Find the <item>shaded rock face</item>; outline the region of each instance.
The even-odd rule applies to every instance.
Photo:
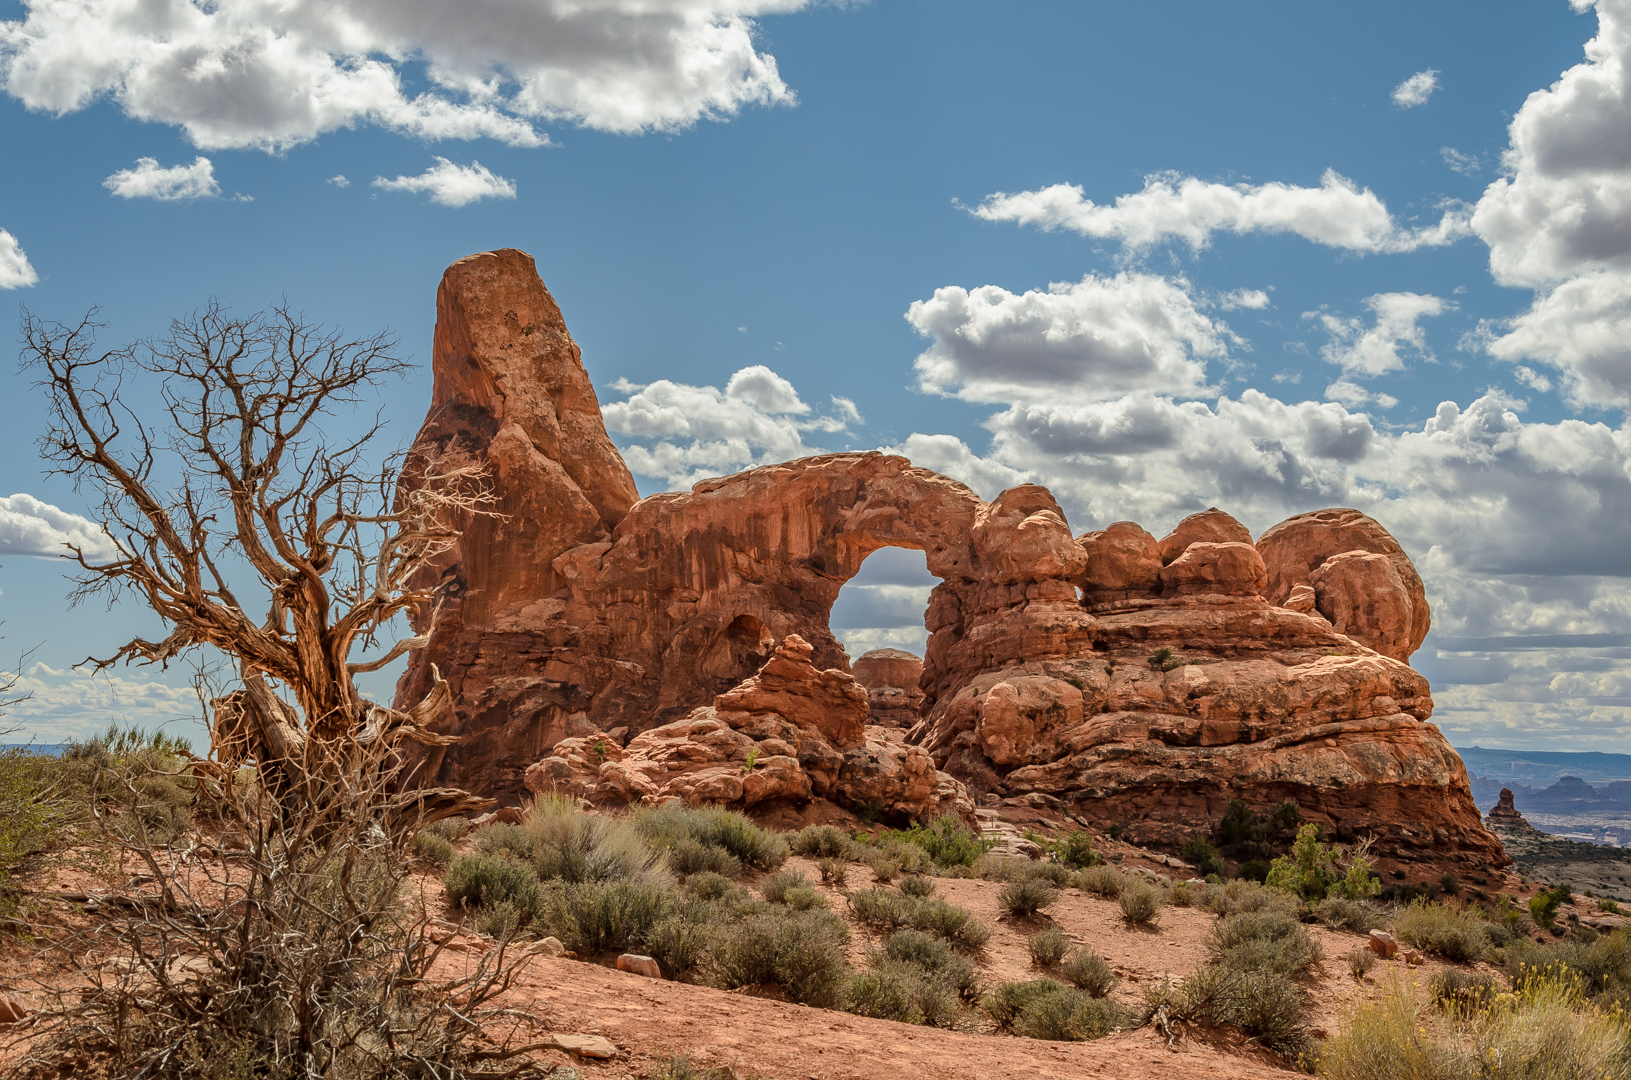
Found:
[[[852,668],[856,681],[866,688],[871,722],[885,726],[909,728],[918,721],[925,696],[919,686],[923,670],[922,658],[901,649],[886,648],[868,651],[853,661]]]
[[[758,674],[680,720],[641,733],[624,748],[603,736],[571,738],[557,744],[550,755],[526,770],[523,783],[534,794],[561,793],[603,804],[656,803],[676,798],[693,805],[707,803],[749,809],[773,800],[825,799],[850,809],[863,809],[892,818],[932,818],[950,812],[972,822],[974,806],[962,784],[937,769],[924,749],[906,745],[897,732],[866,726],[866,694],[850,675],[835,669],[819,670],[810,663],[812,647],[795,635],[783,640]]]
[[[434,661],[452,684],[460,743],[425,758],[420,776],[515,800],[529,789],[592,790],[603,800],[675,796],[743,805],[810,797],[901,808],[956,803],[956,780],[978,795],[1055,805],[1100,827],[1122,822],[1134,841],[1171,846],[1218,819],[1232,796],[1261,807],[1288,797],[1341,838],[1374,835],[1380,857],[1492,866],[1507,861],[1473,804],[1464,767],[1433,724],[1428,682],[1406,664],[1430,622],[1424,592],[1411,560],[1379,524],[1351,509],[1298,515],[1252,542],[1243,526],[1215,508],[1186,519],[1164,541],[1126,521],[1075,538],[1051,493],[1033,484],[1006,490],[989,504],[959,483],[881,452],[824,455],[757,469],[640,500],[602,425],[576,350],[526,255],[497,251],[454,264],[439,292],[435,398],[417,447],[451,448],[489,462],[505,519],[475,522],[438,568],[447,596],[429,646],[415,654],[398,693],[421,694]],[[905,736],[868,723],[872,702],[827,625],[833,600],[871,552],[887,545],[922,550],[934,576],[914,725]]]

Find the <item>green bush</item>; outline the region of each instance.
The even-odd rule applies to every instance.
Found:
[[[1300,916],[1303,907],[1297,898],[1281,890],[1268,888],[1252,881],[1234,880],[1220,887],[1208,888],[1201,898],[1201,906],[1211,913],[1224,916],[1268,910],[1281,912],[1293,918]]]
[[[919,847],[936,867],[972,866],[978,858],[993,846],[994,841],[982,839],[965,827],[956,815],[948,813],[927,824],[914,824],[909,830],[886,833],[885,840],[898,840]]]
[[[998,895],[999,906],[1010,915],[1017,917],[1029,917],[1055,903],[1059,895],[1057,890],[1045,880],[1034,878],[1025,878],[1018,880],[1010,881],[1003,885]]]
[[[1242,971],[1208,965],[1175,986],[1169,983],[1153,984],[1144,991],[1148,1014],[1163,1006],[1170,1017],[1237,1027],[1262,1045],[1291,1059],[1305,1059],[1312,1046],[1304,1021],[1306,1004],[1304,995],[1286,976],[1266,971]]]
[[[901,878],[898,886],[902,892],[911,897],[920,899],[930,896],[935,888],[933,880],[925,875],[917,874],[908,874]]]
[[[902,866],[899,860],[885,853],[878,851],[868,853],[864,861],[871,870],[874,882],[886,884],[895,880],[902,870]]]
[[[686,880],[684,887],[687,894],[699,900],[715,900],[726,896],[733,887],[730,879],[721,874],[707,871],[690,875]]]
[[[453,859],[444,878],[444,888],[449,899],[463,907],[474,908],[509,903],[530,914],[536,913],[540,906],[540,885],[536,875],[529,866],[509,859],[483,854],[463,854]]]
[[[1063,888],[1072,885],[1076,879],[1076,873],[1061,863],[1044,861],[1022,860],[1017,866],[1013,867],[1009,875],[1010,880],[1027,878],[1045,881],[1057,888]]]
[[[981,1008],[1001,1031],[1013,1031],[1024,1011],[1043,998],[1069,989],[1062,984],[1047,977],[1034,980],[1001,984],[986,995],[981,1002]]]
[[[1332,895],[1321,901],[1314,908],[1314,916],[1326,926],[1346,929],[1358,934],[1366,934],[1373,929],[1380,929],[1386,926],[1386,919],[1379,910],[1366,901],[1347,900],[1339,896]]]
[[[31,859],[49,849],[80,814],[86,792],[83,777],[87,772],[76,765],[26,747],[0,751],[0,893],[4,892],[9,876],[25,867]]]
[[[810,825],[795,833],[790,842],[791,851],[798,855],[815,858],[848,859],[852,857],[857,846],[847,833],[835,826],[829,825]]]
[[[679,981],[691,981],[706,955],[718,927],[730,917],[722,906],[699,900],[691,900],[678,906],[668,914],[654,922],[644,936],[641,946],[645,953],[657,961],[669,978]]]
[[[976,996],[978,981],[977,971],[970,961],[954,952],[945,940],[917,930],[902,930],[892,935],[885,944],[883,952],[886,959],[916,966],[943,983],[965,998]]]
[[[1180,857],[1196,868],[1197,873],[1203,876],[1210,874],[1224,874],[1225,865],[1217,848],[1210,837],[1200,834],[1196,834],[1186,841],[1180,852]]]
[[[1095,997],[1106,997],[1120,979],[1104,958],[1085,948],[1077,948],[1065,959],[1060,970],[1065,979],[1077,988]]]
[[[544,890],[541,914],[533,917],[571,950],[587,956],[608,952],[622,952],[640,946],[652,929],[675,912],[678,902],[671,886],[631,880],[612,880],[579,884],[555,885]]]
[[[795,911],[804,911],[818,909],[824,909],[828,907],[828,901],[825,895],[807,884],[788,889],[785,893],[782,902]]]
[[[449,866],[455,854],[453,842],[426,829],[415,834],[412,843],[415,853],[436,867],[444,869]]]
[[[1118,869],[1108,865],[1098,865],[1083,871],[1078,877],[1076,886],[1083,891],[1093,893],[1109,899],[1118,898],[1126,880],[1125,875]]]
[[[1070,942],[1058,928],[1051,928],[1029,936],[1027,943],[1028,951],[1034,964],[1045,969],[1057,966],[1065,956],[1070,946]]]
[[[841,1003],[849,978],[844,948],[850,934],[844,920],[828,912],[768,907],[718,929],[703,965],[704,977],[708,984],[727,989],[759,985],[778,985],[792,1000],[815,1007],[832,1008]]]
[[[848,989],[849,1011],[863,1016],[945,1028],[955,1027],[961,1014],[958,997],[953,989],[914,964],[887,960],[873,971],[855,976]]]
[[[1132,883],[1122,890],[1118,899],[1123,919],[1130,924],[1138,926],[1152,926],[1161,907],[1161,892],[1148,884]]]
[[[859,920],[864,924],[877,930],[890,931],[910,925],[914,906],[910,898],[896,891],[876,886],[851,894],[848,899],[849,906]]]
[[[1055,849],[1061,863],[1073,869],[1084,870],[1099,864],[1103,860],[1093,851],[1090,834],[1084,830],[1070,832],[1059,841]]]
[[[1394,919],[1394,933],[1401,941],[1456,963],[1472,963],[1482,958],[1486,941],[1484,921],[1468,909],[1457,909],[1417,900]]]
[[[668,850],[687,838],[708,847],[721,849],[743,864],[763,871],[776,870],[789,856],[789,844],[778,835],[760,827],[742,814],[715,807],[692,808],[672,804],[638,809],[630,818],[633,827],[655,850]]]
[[[1282,912],[1264,909],[1225,917],[1213,925],[1206,938],[1206,946],[1212,961],[1221,967],[1240,972],[1266,972],[1282,975],[1299,974],[1321,958],[1322,950],[1298,920]]]
[[[780,870],[765,877],[760,883],[760,891],[765,900],[774,903],[784,903],[787,892],[792,889],[809,886],[808,878],[803,872],[788,870]]]
[[[669,868],[680,875],[690,875],[705,873],[734,878],[743,872],[742,862],[723,848],[706,845],[690,837],[680,837],[666,851]]]
[[[1124,1010],[1109,998],[1096,998],[1076,990],[1065,988],[1058,992],[1040,997],[1022,1012],[1014,1026],[1015,1033],[1032,1038],[1061,1041],[1083,1041],[1104,1037],[1124,1022]]]
[[[959,951],[976,952],[990,939],[990,930],[966,909],[937,898],[929,898],[917,902],[911,913],[911,926],[943,938]]]
[[[473,836],[474,845],[478,853],[519,862],[531,862],[534,848],[532,836],[522,825],[496,822],[476,830]]]
[[[1526,937],[1520,937],[1504,950],[1501,960],[1503,969],[1515,987],[1545,976],[1576,981],[1585,994],[1605,1003],[1619,1002],[1631,1006],[1631,932],[1623,928],[1589,942],[1561,942],[1547,946],[1537,944]]]
[[[1265,866],[1283,847],[1291,842],[1303,821],[1296,804],[1288,800],[1275,805],[1265,813],[1254,811],[1243,800],[1230,800],[1216,830],[1217,845],[1223,854],[1242,862],[1262,862]]]

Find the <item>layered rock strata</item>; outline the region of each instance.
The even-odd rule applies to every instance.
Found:
[[[869,742],[865,691],[830,678],[828,706],[803,714],[810,697],[788,692],[791,637],[807,643],[809,670],[847,678],[848,661],[827,624],[833,600],[870,552],[889,545],[923,550],[935,578],[911,747],[980,796],[1041,802],[1095,825],[1124,824],[1135,841],[1172,845],[1217,819],[1232,796],[1260,806],[1289,797],[1342,838],[1373,835],[1383,857],[1502,865],[1504,856],[1473,805],[1464,768],[1435,726],[1427,681],[1407,665],[1430,623],[1421,580],[1397,541],[1361,512],[1341,509],[1298,515],[1253,541],[1245,527],[1215,508],[1187,519],[1162,541],[1131,522],[1076,537],[1047,489],[1025,484],[986,502],[957,482],[880,452],[824,455],[750,471],[637,501],[626,470],[607,439],[577,352],[526,255],[497,251],[455,263],[439,291],[435,397],[414,460],[448,452],[487,462],[503,517],[475,521],[438,567],[442,606],[428,646],[414,655],[399,694],[413,699],[438,663],[452,685],[460,743],[422,762],[422,776],[514,799],[524,794],[523,773],[559,745],[561,759],[600,771],[633,751],[652,762],[695,752],[719,767],[760,746],[756,761],[788,757],[753,784],[814,794],[830,770],[775,750],[817,735],[840,754]],[[632,797],[690,785],[686,798],[737,797],[722,773],[706,782],[644,771],[652,790],[627,781]]]
[[[1510,789],[1503,788],[1500,793],[1497,805],[1489,811],[1484,820],[1486,826],[1492,829],[1504,828],[1520,831],[1533,831],[1533,828],[1516,808],[1513,793]]]
[[[854,660],[852,667],[854,678],[867,690],[869,714],[873,723],[891,727],[910,728],[920,719],[922,706],[925,696],[919,686],[923,670],[923,661],[918,655],[899,649],[884,648],[869,651]]]
[[[896,818],[930,819],[951,812],[973,823],[974,804],[961,783],[936,769],[925,750],[904,744],[897,732],[867,725],[866,691],[846,672],[818,669],[811,663],[812,647],[794,634],[779,644],[759,673],[680,720],[640,733],[624,747],[601,735],[563,739],[546,758],[525,770],[524,785],[534,794],[557,793],[586,799],[598,804],[659,803],[669,799],[749,809],[770,801],[824,799],[843,807]]]

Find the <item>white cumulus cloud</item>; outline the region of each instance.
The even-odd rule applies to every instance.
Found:
[[[514,182],[495,174],[478,162],[464,167],[438,155],[435,165],[419,176],[398,176],[394,180],[376,176],[372,186],[387,190],[428,193],[432,201],[445,206],[460,207],[485,198],[513,199],[517,196]]]
[[[932,345],[914,362],[921,387],[928,392],[982,402],[1050,399],[1064,393],[1080,397],[1111,397],[1139,389],[1193,396],[1205,390],[1205,360],[1227,356],[1228,329],[1200,312],[1186,282],[1142,273],[1123,273],[1112,276],[1088,275],[1081,280],[1017,294],[992,284],[969,290],[954,285],[937,289],[931,299],[913,302],[905,317]]]
[[[1441,315],[1455,306],[1438,297],[1410,292],[1393,292],[1372,295],[1364,301],[1375,317],[1368,327],[1358,318],[1343,319],[1328,313],[1319,314],[1319,320],[1332,337],[1320,351],[1325,359],[1356,375],[1375,376],[1406,367],[1403,353],[1430,359],[1432,354],[1426,343],[1425,330],[1418,323],[1421,318]]]
[[[1316,189],[1279,183],[1226,185],[1166,172],[1149,176],[1142,191],[1119,196],[1113,205],[1099,205],[1086,198],[1082,186],[1062,183],[1034,191],[992,194],[971,211],[981,218],[1071,231],[1094,238],[1113,239],[1136,251],[1175,237],[1196,249],[1206,247],[1214,233],[1290,233],[1323,245],[1362,252],[1400,252],[1452,243],[1468,233],[1467,212],[1459,205],[1449,205],[1436,224],[1413,229],[1399,225],[1378,195],[1329,169]]]
[[[1424,105],[1440,85],[1438,79],[1439,71],[1435,69],[1427,69],[1410,76],[1393,89],[1390,99],[1400,108],[1409,108]]]
[[[372,124],[419,138],[494,138],[520,147],[546,144],[537,122],[567,122],[621,133],[680,129],[703,119],[730,117],[749,105],[793,102],[773,57],[755,47],[755,17],[804,8],[811,0],[469,0],[213,0],[22,0],[23,17],[0,23],[0,87],[31,109],[62,114],[108,99],[133,119],[179,126],[198,148],[286,148],[339,128]],[[405,84],[422,81],[427,88],[411,92]]]
[[[792,383],[765,365],[753,365],[733,373],[724,390],[663,380],[643,385],[620,380],[611,388],[627,398],[606,403],[602,410],[609,431],[623,438],[623,455],[634,473],[663,480],[675,489],[687,487],[701,479],[822,452],[805,441],[810,432],[841,433],[862,418],[850,399],[833,397],[831,410],[819,413],[800,397]]]
[[[154,157],[138,158],[135,168],[117,171],[103,180],[103,186],[115,195],[128,199],[143,198],[170,201],[217,197],[221,192],[210,161],[207,157],[197,156],[192,164],[162,167]]]
[[[8,497],[0,497],[0,553],[30,556],[60,556],[70,554],[65,546],[71,544],[83,549],[87,558],[93,561],[112,558],[116,551],[98,525],[81,516],[63,510],[25,493],[19,493]]]
[[[16,238],[8,230],[0,229],[0,288],[8,290],[31,286],[37,283],[38,275]]]

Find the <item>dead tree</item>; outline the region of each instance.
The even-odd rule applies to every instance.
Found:
[[[405,713],[368,701],[358,691],[354,676],[381,668],[429,639],[427,633],[381,642],[398,614],[436,610],[434,590],[412,586],[415,572],[449,548],[468,515],[491,512],[482,469],[469,461],[415,459],[425,481],[395,501],[396,463],[370,464],[382,424],[362,410],[367,392],[407,369],[386,335],[355,339],[308,323],[285,306],[241,319],[212,303],[156,339],[100,352],[93,314],[72,327],[24,316],[24,360],[48,398],[49,427],[41,445],[54,470],[95,494],[112,558],[69,547],[81,570],[75,598],[135,596],[157,613],[169,632],[160,640],[133,639],[109,657],[86,661],[98,670],[120,662],[164,665],[189,650],[212,645],[236,663],[242,688],[213,703],[212,760],[225,771],[252,762],[279,803],[310,816],[337,790],[376,783],[355,770],[401,767],[393,749],[405,741],[444,746],[449,740],[431,730],[451,704],[441,676],[425,699]],[[483,804],[462,791],[406,791],[378,812],[390,832]],[[373,660],[352,660],[359,646],[384,650]]]

